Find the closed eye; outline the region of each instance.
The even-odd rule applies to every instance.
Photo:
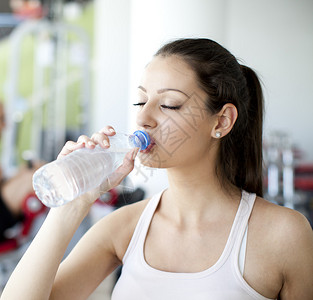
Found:
[[[139,102],[141,103],[135,103],[132,105],[137,106],[142,106],[146,103],[142,102]]]
[[[174,110],[178,110],[180,109],[182,105],[175,106],[161,105],[162,108],[167,109]],[[140,103],[135,103],[132,105],[137,106],[142,106],[146,104],[145,102],[138,102]]]
[[[177,106],[171,106],[165,105],[161,105],[162,108],[174,110],[179,110],[181,107],[181,105]]]

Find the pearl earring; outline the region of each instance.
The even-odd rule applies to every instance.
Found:
[[[216,138],[220,138],[221,136],[221,132],[216,132],[215,135]]]

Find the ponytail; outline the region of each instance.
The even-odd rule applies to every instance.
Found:
[[[216,172],[222,185],[227,188],[234,185],[249,192],[255,193],[259,196],[263,196],[262,177],[262,134],[263,112],[263,98],[261,86],[257,76],[253,70],[248,67],[240,65],[232,54],[226,49],[214,41],[207,39],[181,39],[164,45],[156,54],[156,56],[163,56],[176,55],[181,57],[194,71],[197,76],[198,82],[201,88],[207,93],[208,97],[206,104],[208,111],[213,114],[218,113],[226,103],[231,103],[236,106],[238,113],[238,117],[232,129],[227,135],[220,139],[219,151],[217,156],[216,165]]]
[[[241,84],[238,84],[237,88],[240,98],[236,101],[232,101],[238,111],[238,117],[231,132],[222,139],[221,138],[220,149],[217,162],[216,169],[217,174],[222,181],[223,185],[230,183],[249,192],[255,193],[259,196],[263,196],[262,171],[262,134],[263,112],[263,98],[261,86],[257,76],[253,70],[245,66],[240,66],[241,72]]]
[[[255,72],[250,67],[240,65],[242,72],[246,80],[249,98],[248,113],[247,135],[250,139],[243,138],[243,143],[245,143],[245,152],[242,159],[246,162],[245,168],[246,172],[245,177],[241,179],[244,180],[244,185],[246,190],[255,192],[258,196],[263,196],[263,182],[262,177],[263,163],[262,148],[263,126],[263,115],[264,109],[262,88],[259,80]]]

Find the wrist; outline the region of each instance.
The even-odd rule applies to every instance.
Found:
[[[88,214],[93,203],[89,203],[85,201],[82,201],[81,197],[78,198],[64,205],[58,207],[54,207],[50,209],[50,211],[49,215],[50,215],[54,218],[56,218],[55,222],[64,223],[65,227],[69,223],[74,226],[78,227],[83,220]]]

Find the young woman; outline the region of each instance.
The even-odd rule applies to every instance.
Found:
[[[112,299],[273,299],[313,299],[313,238],[311,228],[305,217],[295,211],[272,204],[262,198],[262,122],[263,102],[260,84],[254,72],[247,67],[239,65],[234,56],[217,43],[207,39],[185,39],[172,42],[162,47],[145,69],[138,91],[138,108],[137,123],[138,129],[146,130],[152,137],[152,144],[148,149],[139,153],[139,158],[144,165],[167,169],[169,184],[168,188],[151,198],[122,208],[104,218],[89,230],[66,260],[59,265],[69,241],[99,193],[116,185],[132,170],[136,149],[127,154],[123,164],[114,174],[110,182],[62,207],[52,209],[40,231],[13,274],[6,287],[1,299],[86,299],[103,279],[119,265],[123,265],[122,274],[113,292]],[[91,137],[81,136],[77,142],[68,142],[61,152],[61,157],[81,147],[93,148],[97,144],[107,149],[108,136],[115,134],[113,128],[108,126]]]

